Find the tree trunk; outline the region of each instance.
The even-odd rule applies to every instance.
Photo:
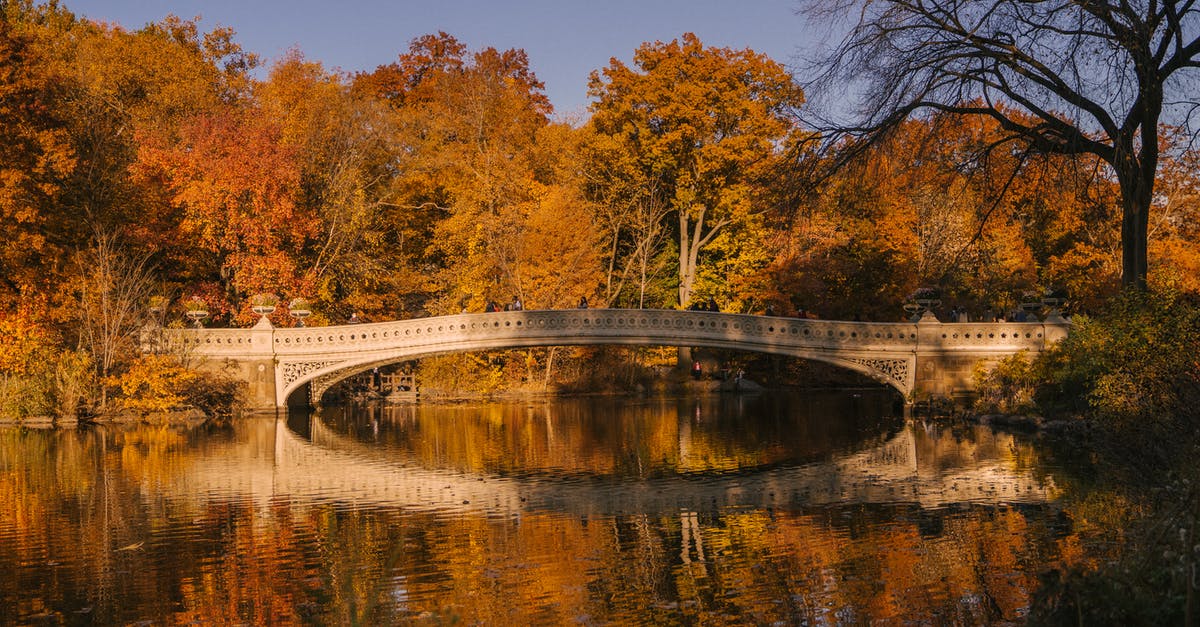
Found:
[[[1118,164],[1114,166],[1122,194],[1122,225],[1121,232],[1122,254],[1122,286],[1143,291],[1147,286],[1148,262],[1148,234],[1149,214],[1152,198],[1152,182],[1144,181],[1136,164]]]
[[[692,257],[691,234],[689,230],[689,221],[686,209],[679,209],[679,266],[678,271],[679,281],[679,308],[687,308],[690,302],[692,285],[694,281],[694,266],[691,261]]]

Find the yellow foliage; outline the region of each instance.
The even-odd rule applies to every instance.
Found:
[[[26,376],[42,362],[53,345],[48,331],[38,323],[39,316],[27,306],[22,306],[12,313],[0,312],[0,373],[19,376]]]
[[[145,355],[134,361],[125,373],[112,379],[111,383],[117,385],[123,394],[125,407],[144,412],[166,411],[184,406],[188,388],[200,379],[199,373],[181,366],[173,357],[157,355]]]

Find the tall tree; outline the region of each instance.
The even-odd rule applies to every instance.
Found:
[[[369,95],[353,93],[346,81],[293,51],[273,66],[267,80],[257,85],[254,94],[267,115],[281,124],[281,143],[294,151],[299,167],[297,207],[305,214],[315,216],[319,223],[314,237],[307,243],[301,262],[305,274],[312,277],[316,297],[333,306],[342,317],[358,311],[380,314],[379,308],[399,287],[389,280],[398,264],[391,229],[384,219],[394,157],[387,142],[392,130],[385,105]]]
[[[51,235],[55,228],[55,209],[61,198],[63,182],[75,169],[76,157],[71,147],[65,121],[59,114],[53,78],[46,73],[30,40],[15,31],[7,15],[0,14],[0,237],[5,243],[0,249],[0,303],[11,305],[24,290],[44,291],[51,287],[49,274],[55,261],[62,256],[61,242],[55,242]]]
[[[614,137],[633,161],[641,181],[655,181],[677,219],[679,302],[684,306],[691,300],[701,253],[726,226],[764,208],[756,184],[778,155],[777,148],[795,129],[789,110],[802,104],[804,95],[783,66],[751,50],[704,47],[695,35],[687,32],[680,41],[646,43],[635,51],[633,68],[615,59],[589,79],[589,93],[593,98],[591,124],[597,133]]]
[[[1160,154],[1160,124],[1165,116],[1178,115],[1184,123],[1198,109],[1192,80],[1200,63],[1200,9],[1190,0],[990,0],[979,2],[948,0],[842,0],[832,3],[808,0],[814,12],[837,18],[848,15],[859,16],[841,43],[816,66],[826,68],[814,83],[827,92],[858,95],[860,115],[853,122],[821,123],[829,129],[869,138],[879,138],[909,116],[926,109],[994,119],[1008,134],[998,144],[1018,141],[1046,153],[1096,155],[1110,166],[1122,192],[1122,280],[1127,286],[1144,287],[1147,273],[1147,230]]]
[[[149,141],[141,145],[134,173],[142,179],[165,181],[172,206],[180,212],[180,234],[191,244],[195,263],[210,267],[213,275],[219,275],[225,298],[231,306],[257,291],[282,291],[286,294],[306,294],[312,289],[312,276],[302,262],[302,250],[318,232],[319,222],[313,214],[297,204],[300,170],[294,149],[281,141],[281,126],[258,108],[229,109],[218,115],[201,115],[181,127],[181,141],[163,146]]]
[[[546,229],[585,224],[591,219],[572,188],[578,168],[572,165],[574,146],[567,128],[548,123],[549,105],[523,51],[488,48],[474,53],[448,34],[419,37],[396,62],[355,78],[356,89],[376,94],[392,106],[396,157],[391,220],[407,238],[414,264],[428,283],[429,300],[411,305],[439,312],[456,312],[464,306],[481,308],[486,300],[565,298],[570,290],[553,287],[550,273],[541,276],[549,282],[532,282],[530,263],[553,263],[548,255],[574,251],[586,258],[591,237],[579,237],[566,246],[547,249],[542,244],[569,240],[565,230],[551,237]],[[564,216],[557,224],[548,218],[557,211]]]

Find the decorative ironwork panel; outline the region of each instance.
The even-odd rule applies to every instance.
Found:
[[[283,372],[283,379],[282,384],[284,388],[288,387],[294,382],[316,371],[343,363],[345,360],[335,360],[331,361],[286,362],[282,364]]]
[[[847,360],[867,367],[885,376],[898,384],[902,387],[907,385],[910,363],[910,359],[880,358],[876,359],[870,358],[852,358]]]

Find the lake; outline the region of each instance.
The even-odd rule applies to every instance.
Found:
[[[237,419],[228,424],[99,426],[67,430],[0,430],[0,624],[178,623],[677,624],[1020,623],[1042,573],[1078,552],[1072,526],[1057,502],[1059,489],[1033,440],[980,426],[938,427],[904,416],[891,393],[879,390],[660,398],[595,397],[446,405],[328,407],[317,411]]]

